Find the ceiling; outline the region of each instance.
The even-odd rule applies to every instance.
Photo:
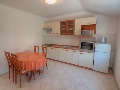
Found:
[[[11,7],[27,12],[31,13],[44,17],[48,18],[64,15],[78,12],[85,11],[90,11],[90,12],[102,14],[114,17],[120,17],[120,0],[58,0],[58,2],[57,3],[53,5],[49,5],[43,2],[45,1],[41,0],[0,0],[0,4],[6,5],[10,7]]]

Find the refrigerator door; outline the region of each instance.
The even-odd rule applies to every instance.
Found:
[[[95,52],[94,57],[94,67],[93,68],[94,70],[106,73],[108,73],[109,62],[110,56],[110,51],[109,53],[103,52]]]
[[[95,44],[95,52],[110,52],[111,49],[111,45],[109,44]]]

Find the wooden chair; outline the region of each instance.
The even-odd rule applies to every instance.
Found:
[[[21,75],[20,76],[20,89],[22,85],[22,75],[25,74],[28,76],[28,71],[24,70],[23,71],[21,66],[23,65],[21,65],[22,63],[18,61],[18,57],[14,54],[11,54],[12,59],[15,69],[15,84],[17,84],[17,74]]]
[[[11,60],[11,56],[9,52],[4,51],[5,53],[6,58],[8,62],[9,70],[9,80],[10,78],[10,70],[12,70],[13,81],[14,83],[14,68],[13,64]]]
[[[34,52],[39,52],[39,46],[35,46],[34,44]]]

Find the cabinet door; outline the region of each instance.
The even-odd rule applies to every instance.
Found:
[[[65,59],[64,58],[65,62],[70,63],[72,62],[72,50],[70,49],[64,49],[65,55],[64,57]]]
[[[80,19],[81,23],[80,21],[81,25],[85,25],[96,24],[96,21],[97,17],[88,17],[86,18],[82,18]]]
[[[44,23],[44,28],[52,28],[52,23]]]
[[[109,62],[110,56],[110,51],[109,53],[107,52],[108,53],[104,52],[95,52],[94,59],[94,67],[93,68],[94,70],[106,73],[108,73]]]
[[[52,59],[57,60],[59,59],[59,48],[53,48],[52,51]]]
[[[65,50],[61,48],[59,48],[59,61],[61,61],[65,62]]]
[[[46,57],[49,58],[51,58],[52,54],[51,47],[47,47],[47,53]]]
[[[80,19],[75,19],[75,28],[74,35],[80,35],[81,33],[81,25],[80,21],[81,23]]]
[[[79,54],[79,65],[84,67],[93,68],[93,56],[94,54],[93,53],[81,52]]]
[[[67,34],[70,35],[74,35],[75,24],[75,20],[67,20]]]
[[[65,21],[60,21],[60,34],[62,35],[66,35],[67,33],[67,22]]]
[[[47,58],[54,59],[54,60],[58,60],[58,48],[51,47],[47,47]]]
[[[60,35],[60,22],[52,22],[52,34],[55,35]]]
[[[73,50],[72,53],[73,53],[73,57],[71,63],[72,64],[78,65],[79,63],[79,50]]]
[[[60,21],[60,34],[63,35],[74,35],[75,24],[75,20],[67,20],[65,21]]]
[[[70,63],[72,60],[72,50],[70,49],[65,49],[59,48],[59,60],[65,62]]]

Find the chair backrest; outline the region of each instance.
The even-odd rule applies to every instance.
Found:
[[[17,67],[17,69],[20,68],[20,63],[19,63],[17,55],[11,53],[11,56],[12,62],[16,69]]]
[[[11,57],[10,52],[3,51],[5,52],[5,54],[6,58],[9,64],[11,64]]]
[[[39,46],[35,46],[34,44],[34,52],[39,52]]]

